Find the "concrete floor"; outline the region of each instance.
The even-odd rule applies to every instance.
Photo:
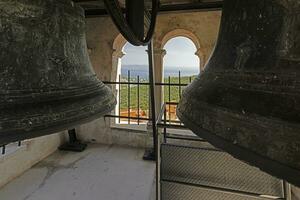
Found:
[[[138,149],[114,146],[94,145],[89,145],[88,149],[84,152],[80,153],[60,152],[55,153],[35,166],[24,174],[7,185],[0,190],[0,199],[3,200],[149,200],[154,199],[155,163],[143,161],[142,158],[144,151],[143,149]]]

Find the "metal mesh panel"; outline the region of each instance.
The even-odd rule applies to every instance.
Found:
[[[185,147],[166,144],[161,145],[161,179],[165,180],[202,185],[246,192],[280,197],[283,197],[283,186],[282,181],[263,172],[256,168],[234,158],[225,152],[207,149]]]
[[[241,195],[227,192],[223,192],[219,191],[206,189],[198,187],[179,184],[166,182],[162,182],[161,185],[162,190],[162,194],[161,199],[164,200],[264,200],[265,198],[254,197]]]

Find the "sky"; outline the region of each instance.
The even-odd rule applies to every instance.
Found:
[[[190,39],[183,37],[177,37],[173,38],[167,42],[164,48],[167,53],[164,59],[164,67],[183,67],[188,68],[199,67],[199,58],[195,55],[196,49],[195,45],[193,43]],[[122,65],[148,65],[148,59],[146,51],[146,47],[136,47],[128,43],[126,43],[123,50],[126,54],[122,59]]]

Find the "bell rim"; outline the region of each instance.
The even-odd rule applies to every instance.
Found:
[[[113,110],[117,102],[115,97],[107,87],[106,90],[109,93],[105,95],[100,95],[92,96],[86,99],[77,99],[68,105],[64,104],[65,110],[59,112],[54,114],[59,114],[64,113],[67,109],[67,111],[71,112],[70,117],[65,117],[65,119],[63,114],[61,119],[54,119],[52,115],[48,121],[48,122],[43,121],[42,117],[48,118],[50,115],[40,114],[36,116],[33,113],[31,116],[32,118],[28,117],[25,121],[33,124],[27,124],[19,127],[13,126],[15,128],[9,129],[2,128],[0,123],[0,146],[5,145],[9,143],[44,136],[61,132],[69,129],[92,121],[102,117],[106,114]],[[21,123],[21,117],[17,116],[19,117],[14,120],[10,120],[8,125],[10,128],[12,123],[13,124]],[[47,103],[41,104],[36,111],[36,113],[43,113],[43,106],[47,106]],[[76,107],[79,102],[86,106],[81,107],[81,110]],[[34,121],[32,116],[36,119],[41,121]],[[91,101],[87,106],[85,103]],[[45,129],[45,123],[47,127]],[[32,107],[27,108],[31,109]],[[25,127],[28,125],[29,127]]]

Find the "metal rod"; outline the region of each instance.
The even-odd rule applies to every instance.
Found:
[[[149,79],[150,85],[149,90],[150,90],[151,116],[152,125],[153,137],[153,142],[154,150],[156,151],[157,143],[157,133],[156,122],[155,97],[155,84],[154,80],[155,80],[154,76],[154,72],[153,51],[153,42],[151,41],[148,46],[148,51],[149,69]],[[155,151],[155,156],[157,156],[157,151],[156,153]]]
[[[181,136],[183,137],[179,136],[176,136],[168,135],[168,132],[166,135],[166,138],[170,139],[183,140],[189,141],[202,142],[208,142],[205,140],[200,138],[194,137],[187,137]]]
[[[154,155],[156,159],[156,179],[157,177],[156,184],[156,199],[158,200],[159,198],[159,188],[160,190],[159,183],[159,158],[158,154],[159,150],[158,137],[156,123],[156,112],[155,107],[156,109],[155,98],[155,82],[154,67],[153,48],[153,41],[151,40],[148,46],[148,51],[149,71],[150,92],[151,102],[151,117],[152,125],[153,139]]]
[[[181,71],[179,71],[179,80],[178,78],[179,83],[178,81],[179,87],[178,85],[179,89],[179,99],[181,99]]]
[[[164,102],[167,104],[174,105],[178,105],[180,103],[176,102]]]
[[[132,117],[124,116],[110,115],[105,115],[105,117],[115,118],[128,119],[128,118],[132,120],[138,120],[138,117]],[[139,119],[142,120],[146,120],[146,121],[151,119],[149,118],[140,117]]]
[[[121,114],[121,84],[119,84],[119,102],[118,113],[119,117]],[[119,83],[121,82],[121,74],[119,74]],[[119,125],[120,123],[120,118],[119,119]]]
[[[166,122],[167,119],[166,116],[167,115],[166,108],[166,104],[164,104],[164,127],[165,125],[164,130],[164,143],[167,143],[167,136],[166,138],[167,134],[167,129],[166,124],[167,120]]]
[[[291,187],[289,183],[283,180],[282,182],[284,195],[284,199],[287,200],[291,200],[292,196],[291,191]]]
[[[182,91],[181,86],[181,72],[179,69],[179,78],[178,79],[179,83],[178,81],[179,85],[178,88],[179,86],[179,97],[178,97],[180,101],[181,97],[181,92],[182,94],[181,89]],[[180,121],[180,126],[182,124]]]
[[[103,81],[104,84],[115,84],[128,85],[128,82],[119,82],[107,81]],[[169,84],[170,83],[155,83],[156,86],[169,86]],[[188,86],[188,84],[183,84],[179,85],[178,83],[171,83],[170,85],[173,86]],[[140,82],[140,85],[147,85],[147,86],[151,83],[145,82]],[[135,82],[130,82],[130,85],[136,85],[139,83]]]
[[[137,83],[138,81],[137,88],[137,105],[138,109],[137,107],[138,111],[138,126],[140,123],[140,119],[139,121],[140,115],[140,86],[139,81],[140,83],[140,78],[138,74],[137,79]]]
[[[130,99],[130,70],[128,70],[128,81],[127,79],[128,83],[128,124],[130,124],[130,115],[131,117],[130,112],[130,108],[131,104]]]
[[[151,104],[150,106],[151,102],[151,94],[150,89],[150,85],[149,83],[148,92],[148,117],[151,119],[150,115],[151,111]]]
[[[168,90],[169,96],[169,102],[171,102],[171,78],[169,75],[168,80],[168,84],[169,92]],[[169,108],[168,112],[169,122],[170,124],[171,117],[171,113],[170,112],[171,108],[171,104],[169,104]]]
[[[188,183],[185,182],[172,180],[162,179],[163,182],[176,183],[176,184],[192,186],[204,189],[207,189],[216,191],[221,192],[225,192],[229,194],[238,194],[247,197],[261,198],[261,194],[254,193],[242,191],[229,189],[205,185],[200,184]],[[263,198],[266,199],[275,199],[273,198]],[[275,198],[278,199],[283,199],[281,198]]]
[[[163,127],[174,129],[178,129],[187,130],[187,128],[181,125],[170,124],[166,124],[166,125],[163,123],[158,123],[157,126],[159,128],[165,128]]]

